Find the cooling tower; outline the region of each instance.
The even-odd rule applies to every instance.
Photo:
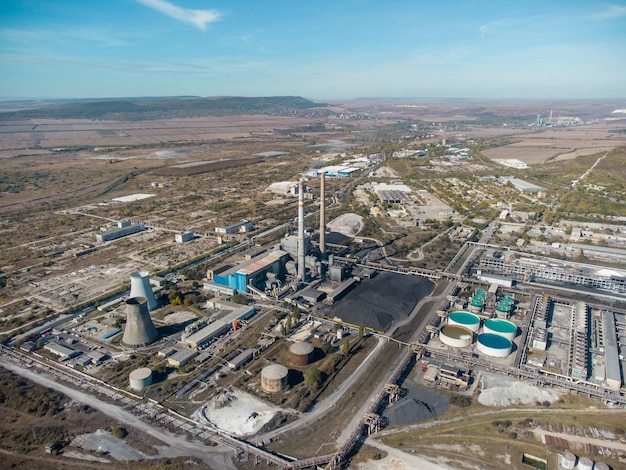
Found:
[[[154,310],[158,308],[158,303],[150,286],[149,277],[147,272],[135,272],[130,275],[131,281],[130,298],[143,297],[147,299],[147,305],[149,310]]]
[[[123,338],[121,342],[123,346],[134,348],[142,347],[150,344],[156,341],[160,337],[152,322],[148,308],[148,300],[144,297],[133,297],[126,300],[126,309],[127,319]]]
[[[319,247],[320,251],[323,255],[325,252],[325,174],[323,171],[320,176],[320,224]]]
[[[304,240],[304,208],[303,183],[301,179],[298,186],[298,256],[297,264],[298,270],[298,278],[302,281],[306,281],[305,253]]]

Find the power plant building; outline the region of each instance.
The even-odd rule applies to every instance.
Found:
[[[242,307],[210,323],[203,328],[195,332],[187,337],[183,338],[184,342],[190,347],[196,349],[201,347],[226,333],[233,327],[233,323],[237,321],[246,320],[252,317],[257,312],[252,306],[243,306]]]
[[[231,288],[243,293],[247,292],[247,286],[250,285],[263,291],[266,287],[267,279],[267,274],[271,273],[278,277],[282,275],[289,255],[286,251],[276,250],[264,256],[254,258],[242,264],[234,266],[230,265],[207,271],[207,279],[215,284]]]
[[[174,354],[167,359],[169,365],[177,368],[182,367],[187,364],[199,354],[196,350],[189,348],[184,348]]]
[[[146,229],[143,223],[132,224],[130,221],[122,221],[117,223],[117,226],[101,233],[96,234],[97,241],[101,242],[105,242],[110,241],[143,231]]]
[[[610,291],[626,295],[626,270],[614,268],[603,268],[595,266],[549,258],[544,258],[523,253],[509,251],[503,252],[489,250],[480,257],[475,268],[477,276],[489,273],[509,274],[517,279],[527,283],[534,282],[543,282],[551,284],[558,283],[582,286]]]

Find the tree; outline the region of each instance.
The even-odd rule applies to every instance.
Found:
[[[359,325],[358,332],[359,334],[359,338],[362,339],[364,338],[364,327],[363,325]]]
[[[321,374],[317,367],[313,366],[306,370],[305,375],[305,381],[306,385],[314,389],[318,387],[321,382]]]
[[[348,355],[350,348],[349,340],[346,338],[343,343],[342,346],[342,353],[346,356]]]

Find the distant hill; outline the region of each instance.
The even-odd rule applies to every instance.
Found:
[[[327,104],[314,102],[300,97],[281,96],[277,97],[212,97],[208,98],[192,97],[136,98],[72,100],[59,100],[28,102],[28,101],[5,103],[0,108],[0,121],[7,121],[38,118],[63,119],[131,120],[145,120],[173,118],[247,114],[297,115],[313,108],[327,107]],[[1,108],[8,109],[3,112]]]

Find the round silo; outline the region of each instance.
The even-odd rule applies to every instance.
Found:
[[[594,462],[590,459],[586,457],[581,457],[578,462],[578,464],[576,468],[579,470],[593,470],[594,464]]]
[[[304,342],[296,342],[291,345],[289,350],[290,354],[290,361],[293,365],[298,366],[305,366],[309,364],[313,355],[314,347],[310,343],[302,341]]]
[[[264,368],[261,373],[261,385],[264,391],[271,393],[281,391],[285,386],[287,382],[288,370],[286,367],[278,364],[272,364]]]
[[[145,368],[134,369],[129,375],[130,387],[134,390],[139,391],[148,386],[152,384],[152,373],[151,369],[143,367]]]

